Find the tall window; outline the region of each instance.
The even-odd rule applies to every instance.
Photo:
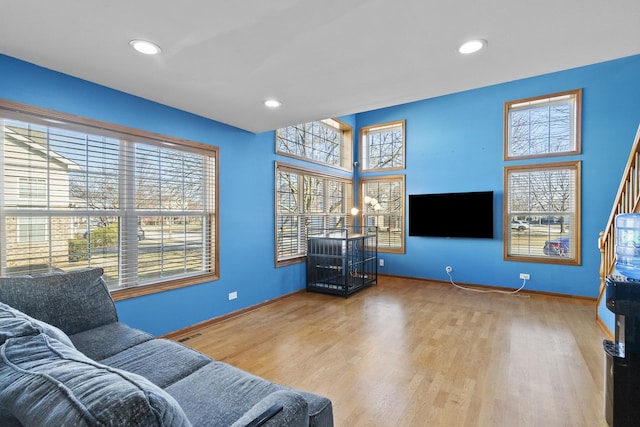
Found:
[[[505,159],[510,159],[575,154],[580,153],[580,131],[581,89],[556,94],[508,102],[505,105]]]
[[[89,266],[103,267],[105,280],[116,296],[137,295],[214,279],[217,275],[216,223],[217,148],[112,125],[7,102],[0,103],[1,138],[0,167],[2,213],[0,219],[0,274],[6,275],[47,271],[52,268],[66,270]]]
[[[365,178],[361,179],[362,191],[361,195],[362,213],[362,226],[375,226],[378,230],[378,244],[379,250],[389,252],[404,252],[404,175]]]
[[[374,170],[386,170],[403,169],[405,166],[405,120],[365,127],[361,128],[362,153],[361,162],[363,171]]]
[[[284,264],[300,261],[306,254],[306,242],[309,231],[313,229],[336,228],[344,228],[350,226],[350,212],[352,196],[352,184],[350,180],[309,170],[281,164],[276,164],[275,184],[276,192],[276,222],[275,226],[276,256],[276,264]]]
[[[295,157],[333,167],[349,170],[351,169],[351,144],[352,140],[350,127],[335,119],[327,119],[319,121],[311,122],[281,128],[276,131],[276,152],[280,154]]]
[[[581,263],[580,230],[580,163],[576,161],[540,164],[539,160],[516,166],[505,167],[504,237],[504,259],[509,260],[555,263],[577,265]],[[580,154],[581,146],[581,89],[507,102],[504,107],[505,127],[504,155],[506,160],[532,159]]]
[[[580,163],[576,161],[531,165],[505,167],[505,226],[505,258],[514,260],[571,264],[578,265],[580,260]]]

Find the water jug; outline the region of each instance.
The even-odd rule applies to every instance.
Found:
[[[615,223],[617,239],[616,240],[616,270],[621,274],[631,279],[640,280],[640,214],[631,213],[629,214],[621,214],[616,217]]]

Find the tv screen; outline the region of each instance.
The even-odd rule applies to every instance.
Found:
[[[446,193],[434,194],[419,194],[409,195],[409,236],[446,237],[473,238],[493,238],[493,191],[485,191],[481,192]]]

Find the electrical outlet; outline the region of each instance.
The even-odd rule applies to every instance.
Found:
[[[379,266],[383,267],[385,264],[385,263],[384,259],[380,258],[379,261]]]
[[[228,300],[233,300],[237,299],[238,295],[237,291],[233,291],[235,292],[230,292],[228,295]]]
[[[520,273],[519,278],[525,280],[529,280],[530,278],[530,274],[526,273]]]
[[[445,270],[447,273],[451,273],[453,269],[452,268],[451,266],[447,266],[446,265]]]

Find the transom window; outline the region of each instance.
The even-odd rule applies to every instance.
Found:
[[[318,172],[282,164],[276,164],[275,184],[276,192],[275,226],[276,258],[276,265],[285,265],[289,263],[301,261],[306,254],[307,238],[308,229],[343,228],[350,226],[350,212],[353,189],[351,180]]]
[[[505,259],[525,261],[557,263],[577,265],[580,263],[580,161],[505,167]]]
[[[361,157],[362,171],[375,170],[403,169],[405,166],[405,120],[393,122],[365,127],[361,128],[362,153]]]
[[[325,120],[310,122],[281,128],[276,131],[276,153],[284,155],[300,158],[317,163],[333,167],[351,170],[351,144],[352,140],[350,127],[335,119],[325,119]]]
[[[0,103],[0,174],[2,194],[0,249],[0,274],[5,275],[94,266],[103,267],[105,280],[115,296],[126,297],[211,280],[217,277],[217,215],[216,210],[217,148],[58,113],[6,101]]]
[[[378,230],[378,250],[389,252],[404,252],[404,175],[365,178],[361,179],[362,190],[361,197],[362,225],[366,227],[376,226]]]
[[[580,153],[580,129],[581,89],[561,93],[514,101],[505,103],[505,159],[575,154]]]

